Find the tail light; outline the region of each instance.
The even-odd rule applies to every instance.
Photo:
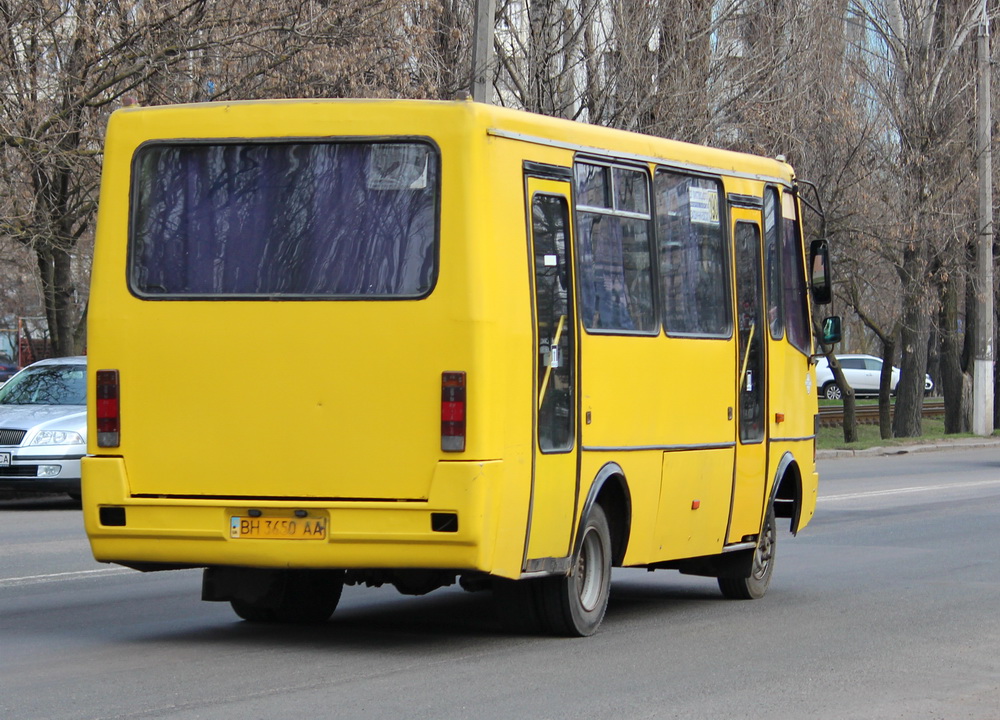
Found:
[[[465,450],[466,430],[466,374],[462,372],[443,372],[442,377],[441,408],[441,450],[448,452],[461,452]]]
[[[96,409],[97,443],[99,447],[118,447],[120,443],[120,413],[119,390],[119,374],[117,370],[98,370],[96,374]]]

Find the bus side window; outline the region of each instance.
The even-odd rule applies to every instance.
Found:
[[[789,343],[808,356],[811,351],[811,328],[808,314],[806,276],[804,265],[801,235],[794,195],[787,192],[782,195],[782,203],[781,263],[783,282],[783,308],[785,315],[785,328]]]
[[[731,331],[731,313],[728,254],[725,234],[719,211],[720,186],[718,180],[689,176],[661,169],[656,173],[654,186],[659,253],[663,324],[668,334],[683,334],[728,337]]]
[[[764,195],[764,227],[766,294],[768,321],[771,337],[776,340],[780,340],[784,333],[781,249],[781,240],[780,236],[782,227],[779,218],[778,191],[773,187],[766,187]]]
[[[577,263],[583,325],[588,329],[648,333],[656,332],[658,326],[654,303],[649,202],[647,174],[641,170],[577,162],[575,184],[577,199]]]

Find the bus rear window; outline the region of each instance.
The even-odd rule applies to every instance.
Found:
[[[432,145],[419,142],[229,142],[221,143],[152,143],[139,148],[133,163],[129,261],[129,284],[134,293],[143,297],[216,296],[270,299],[276,297],[420,297],[429,293],[435,281],[437,249],[438,157]]]

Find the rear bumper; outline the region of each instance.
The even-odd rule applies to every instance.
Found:
[[[95,559],[129,565],[155,564],[200,566],[221,565],[269,568],[341,568],[346,569],[395,568],[425,568],[491,571],[496,524],[489,501],[500,471],[501,462],[438,463],[429,499],[425,501],[387,502],[380,501],[332,502],[221,499],[135,498],[130,495],[124,461],[120,458],[86,457],[83,461],[83,516]],[[324,540],[234,539],[229,535],[232,516],[249,514],[250,510],[260,511],[264,517],[304,511],[309,517],[326,519],[327,536]],[[448,523],[446,531],[433,530],[431,517],[437,513],[455,513],[457,528]]]

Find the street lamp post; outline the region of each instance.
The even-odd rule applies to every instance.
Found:
[[[493,98],[492,75],[492,69],[494,54],[494,28],[496,0],[475,0],[475,22],[473,40],[472,99],[478,102],[491,103]]]
[[[987,13],[987,0],[983,0],[977,37],[977,157],[979,192],[978,209],[978,235],[975,292],[977,299],[976,341],[973,374],[973,433],[982,436],[991,435],[994,429],[994,347],[993,217],[991,126],[991,70],[989,20]]]

